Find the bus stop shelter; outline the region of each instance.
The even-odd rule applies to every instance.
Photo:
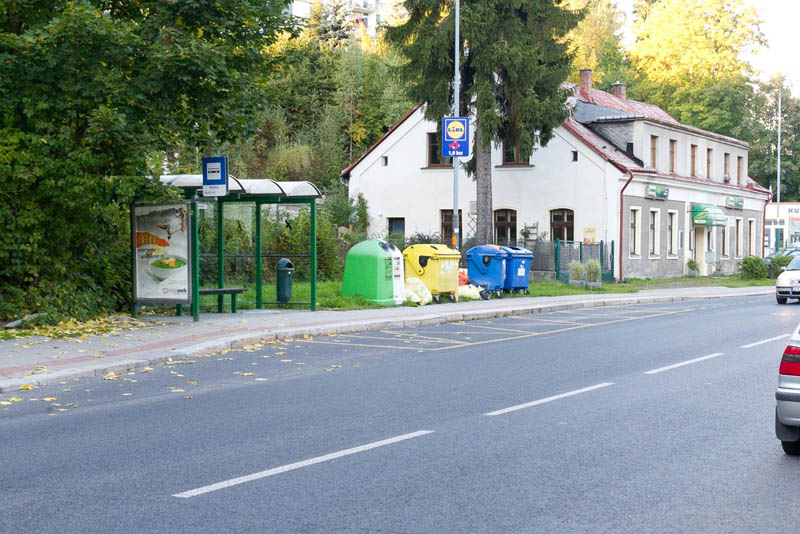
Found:
[[[256,308],[263,308],[263,282],[261,205],[306,204],[310,207],[310,232],[309,239],[310,261],[310,310],[316,311],[317,289],[316,212],[316,200],[322,196],[320,190],[312,183],[307,181],[287,182],[278,182],[267,179],[237,179],[230,176],[227,196],[207,198],[202,197],[203,174],[162,175],[159,180],[164,184],[182,189],[184,197],[190,201],[191,235],[191,309],[194,320],[198,320],[200,304],[199,293],[200,287],[198,203],[216,202],[217,216],[217,288],[225,288],[225,278],[224,205],[231,203],[248,203],[255,204],[255,234]],[[219,312],[222,311],[223,302],[221,294],[218,301]]]

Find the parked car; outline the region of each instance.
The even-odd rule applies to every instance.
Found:
[[[764,257],[764,262],[768,265],[770,265],[773,258],[784,256],[789,256],[794,257],[800,254],[800,248],[793,248],[789,249],[784,249],[777,251],[765,258]]]
[[[778,304],[786,304],[788,298],[793,298],[800,299],[800,257],[795,256],[791,261],[779,275],[776,280],[776,299]]]
[[[781,441],[782,447],[785,453],[791,455],[800,455],[800,326],[797,326],[784,351],[780,365],[778,385],[776,396],[775,429],[777,438]]]

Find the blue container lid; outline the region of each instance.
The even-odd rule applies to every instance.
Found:
[[[501,247],[494,245],[478,245],[468,250],[466,254],[468,258],[474,254],[482,256],[495,256],[499,258],[504,258],[507,256],[507,252]]]
[[[533,253],[529,250],[522,247],[508,246],[503,246],[502,248],[505,252],[511,256],[519,258],[524,258],[528,257],[533,258]]]

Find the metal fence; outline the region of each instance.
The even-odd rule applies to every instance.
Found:
[[[549,271],[554,272],[556,269],[556,243],[548,240],[525,240],[519,244],[532,252],[534,257],[531,266],[531,270],[536,271]]]
[[[598,243],[586,243],[575,241],[555,241],[555,253],[556,257],[555,264],[556,275],[558,280],[565,282],[569,280],[568,266],[571,261],[579,261],[584,264],[591,259],[597,259],[602,264],[602,282],[613,282],[614,242],[606,243],[602,241]]]

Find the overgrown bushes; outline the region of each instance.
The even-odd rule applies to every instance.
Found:
[[[762,279],[767,277],[768,267],[761,258],[754,256],[747,256],[740,262],[739,271],[742,278],[747,279]]]

